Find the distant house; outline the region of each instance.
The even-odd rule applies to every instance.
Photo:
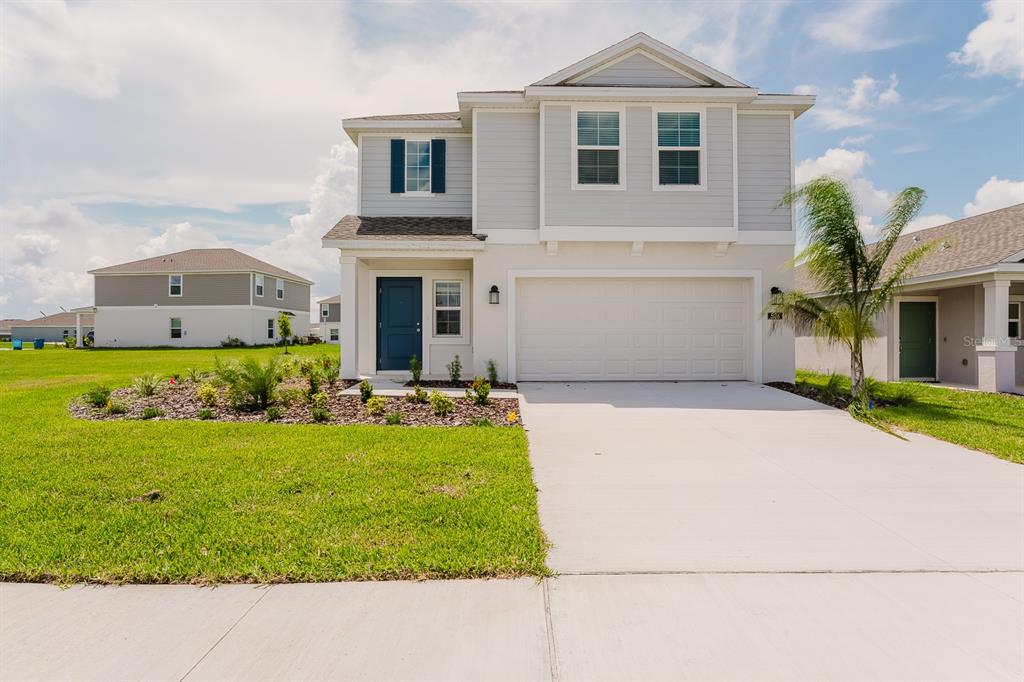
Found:
[[[864,349],[865,372],[878,379],[936,381],[995,391],[1018,391],[1024,388],[1024,352],[1022,348],[1022,321],[1024,317],[1024,203],[905,235],[898,240],[888,262],[893,263],[917,245],[933,242],[938,246],[918,264],[907,283],[875,325],[879,336]],[[849,353],[838,347],[822,344],[810,337],[796,337],[797,368],[850,374]],[[804,266],[795,271],[796,289],[810,293],[816,290]]]
[[[271,344],[280,340],[277,329],[277,318],[280,311],[292,316],[292,335],[303,336],[308,333],[310,305],[310,280],[230,248],[189,250],[92,270],[95,280],[95,345],[101,347],[179,346],[184,347],[217,346],[230,337],[250,345]]]
[[[11,330],[12,326],[25,322],[25,320],[18,318],[5,318],[0,320],[0,341],[10,341],[12,337],[11,334]]]
[[[340,343],[340,321],[341,317],[340,306],[340,295],[338,295],[318,300],[319,308],[319,334],[323,340],[335,344]]]
[[[48,342],[61,342],[67,337],[76,337],[76,331],[77,317],[75,312],[62,312],[30,320],[20,320],[11,326],[10,339],[20,339],[25,342],[37,339],[43,339]],[[94,331],[94,322],[92,314],[84,314],[81,321],[83,337]]]

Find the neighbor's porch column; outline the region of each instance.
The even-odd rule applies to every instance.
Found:
[[[980,390],[994,392],[998,391],[1009,392],[1015,389],[1015,365],[1016,347],[1010,344],[1008,334],[1010,281],[998,279],[983,283],[984,296],[982,312],[983,318],[983,338],[981,344],[976,347],[978,358],[978,386]]]
[[[84,347],[83,333],[82,322],[82,313],[76,311],[76,347],[80,348]]]
[[[340,373],[342,378],[349,379],[359,379],[358,368],[358,325],[357,314],[358,308],[357,285],[357,257],[343,254],[339,258],[341,275],[340,288],[340,327],[339,331],[340,351]]]

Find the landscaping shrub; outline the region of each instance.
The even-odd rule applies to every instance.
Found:
[[[319,357],[320,369],[320,375],[330,386],[334,386],[340,376],[340,358],[328,355],[324,355]]]
[[[278,315],[277,320],[278,334],[285,348],[284,353],[289,355],[288,344],[288,339],[292,334],[290,315],[282,311]]]
[[[473,381],[470,387],[466,389],[466,398],[477,405],[486,405],[490,402],[488,397],[492,386],[480,376],[476,376]]]
[[[203,408],[198,411],[197,416],[200,420],[206,420],[213,419],[214,415],[212,410],[208,408]]]
[[[310,402],[313,409],[325,409],[328,403],[329,397],[326,393],[321,391],[314,394],[310,397]]]
[[[306,375],[308,384],[307,395],[311,397],[320,391],[321,376],[319,370],[315,367]]]
[[[843,376],[835,373],[831,373],[822,389],[824,396],[830,400],[834,401],[844,393],[842,386]]]
[[[140,396],[146,397],[154,395],[158,386],[160,385],[161,381],[160,377],[156,374],[148,373],[135,378],[132,383],[133,387]]]
[[[297,388],[285,388],[277,390],[275,403],[285,406],[289,406],[307,399],[308,394]]]
[[[489,383],[493,386],[499,383],[496,363],[494,359],[489,359],[486,365],[486,369]]]
[[[389,425],[400,425],[402,422],[402,417],[401,413],[396,411],[391,413],[387,414],[386,419],[386,423]]]
[[[325,408],[321,408],[315,407],[311,409],[311,415],[314,421],[321,422],[328,422],[331,418],[331,413]]]
[[[884,384],[873,378],[865,375],[864,382],[864,389],[866,397],[870,400],[876,402],[880,399],[884,389],[883,388]]]
[[[516,411],[509,411],[506,416],[506,423],[513,424],[517,422],[519,418],[519,416]]]
[[[450,414],[454,409],[454,401],[450,397],[439,391],[435,390],[431,392],[429,399],[431,406],[435,415],[440,416],[445,416]]]
[[[368,380],[364,379],[359,385],[360,397],[363,404],[367,403],[373,395],[373,389],[372,385]]]
[[[246,343],[240,339],[236,337],[229,336],[224,340],[219,343],[223,347],[229,348],[242,347],[246,346]]]
[[[83,338],[83,346],[88,348],[93,346],[93,338],[87,335],[86,334]]]
[[[240,362],[221,363],[218,357],[215,362],[215,375],[229,387],[229,400],[233,406],[265,409],[274,402],[277,386],[287,376],[287,367],[282,364],[279,355],[271,355],[261,362],[252,356]]]
[[[457,353],[452,360],[447,366],[450,380],[453,383],[458,383],[460,380],[462,368],[461,361]]]
[[[265,413],[265,417],[268,422],[273,422],[280,418],[281,412],[279,408],[275,406],[271,406],[266,409]]]
[[[383,414],[386,407],[387,399],[383,396],[375,396],[368,399],[365,404],[366,406],[366,411],[368,415],[376,415]]]
[[[144,408],[141,419],[146,420],[152,419],[163,415],[163,411],[153,406],[149,406]]]
[[[410,359],[409,366],[412,382],[414,386],[418,386],[421,380],[422,368],[421,362],[414,353]]]
[[[95,407],[100,408],[105,407],[110,398],[111,392],[111,388],[101,385],[96,385],[87,392],[83,396],[87,403]]]
[[[198,383],[204,380],[207,376],[207,372],[198,368],[190,367],[185,370],[185,375],[190,382],[194,383]]]
[[[218,396],[216,388],[210,383],[203,381],[196,390],[196,394],[202,405],[208,407],[216,406]]]
[[[475,418],[471,420],[471,425],[479,427],[492,427],[493,423],[489,419],[485,418]]]
[[[108,400],[107,404],[105,409],[108,414],[123,414],[127,412],[127,408],[124,404],[110,400]]]
[[[77,341],[75,337],[66,336],[63,338],[63,342],[66,348],[72,349],[76,347]]]
[[[405,399],[408,402],[415,404],[426,404],[428,401],[428,393],[417,384],[410,393],[406,394]]]

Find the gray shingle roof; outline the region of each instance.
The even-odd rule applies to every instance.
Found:
[[[209,249],[192,249],[92,270],[88,274],[126,274],[169,273],[224,272],[247,272],[254,271],[297,281],[308,284],[313,282],[300,276],[255,258],[231,248],[211,248]]]
[[[997,264],[1024,250],[1024,203],[903,235],[897,242],[888,262],[895,262],[914,247],[936,240],[940,245],[924,258],[912,272],[910,277],[920,277]],[[807,275],[806,267],[800,265],[795,272],[795,288],[800,291],[813,292],[817,289]]]
[[[13,327],[51,327],[74,328],[76,324],[76,314],[71,312],[62,312],[30,320],[22,320],[11,326]],[[94,314],[90,313],[81,314],[83,326],[94,326]]]
[[[429,121],[460,120],[460,112],[415,113],[409,114],[375,115],[368,116],[354,117],[358,120],[401,121],[426,120]]]
[[[370,240],[393,241],[409,240],[420,241],[477,241],[483,238],[473,235],[471,218],[451,217],[419,217],[403,216],[381,217],[365,217],[346,215],[328,232],[322,238],[326,240]]]
[[[330,297],[324,298],[317,301],[318,304],[340,304],[340,295],[335,295]]]

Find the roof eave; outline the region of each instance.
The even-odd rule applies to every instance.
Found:
[[[616,101],[714,101],[744,103],[753,102],[758,94],[757,89],[748,87],[712,88],[663,87],[568,86],[549,85],[527,86],[525,93],[527,100],[540,101],[562,100],[569,101],[589,100]]]
[[[335,248],[347,250],[417,250],[434,251],[438,250],[449,251],[483,251],[485,243],[479,240],[419,240],[412,237],[408,239],[337,239],[321,238],[322,248]]]

